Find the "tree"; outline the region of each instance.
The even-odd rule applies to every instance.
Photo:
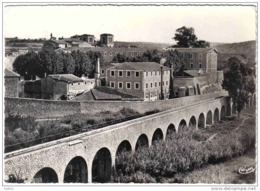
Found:
[[[248,65],[241,63],[239,59],[235,57],[231,57],[228,61],[230,67],[229,71],[224,74],[223,88],[225,88],[229,93],[233,100],[233,102],[238,113],[238,118],[240,117],[240,113],[244,107],[244,106],[248,101],[249,96],[255,92],[255,82],[252,70]]]
[[[195,31],[192,27],[188,28],[184,26],[182,27],[177,29],[175,35],[176,36],[172,38],[177,41],[177,46],[174,47],[196,47],[196,48],[200,47],[202,48],[209,47],[210,44],[207,42],[203,40],[198,40],[197,36],[195,35]]]

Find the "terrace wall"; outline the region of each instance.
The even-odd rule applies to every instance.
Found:
[[[17,114],[21,114],[25,116],[33,116],[37,118],[50,118],[61,117],[67,115],[78,113],[96,113],[108,110],[112,112],[116,112],[123,108],[130,108],[142,113],[153,110],[157,109],[161,110],[165,110],[189,105],[198,102],[209,99],[214,99],[215,97],[228,95],[224,90],[223,92],[195,96],[191,96],[173,99],[168,100],[147,102],[139,101],[86,101],[82,102],[70,101],[39,100],[34,99],[16,98],[5,98],[5,114],[7,115],[10,113]]]

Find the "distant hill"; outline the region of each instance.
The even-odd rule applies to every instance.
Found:
[[[218,66],[219,68],[224,67],[226,67],[227,61],[229,57],[235,56],[239,57],[239,59],[246,62],[253,67],[255,66],[256,50],[256,41],[245,41],[247,42],[233,43],[211,43],[211,47],[215,48],[218,52],[219,53],[218,60]]]
[[[114,47],[117,48],[133,48],[150,49],[163,49],[163,48],[171,46],[173,44],[168,43],[164,43],[148,42],[127,42],[119,41],[115,41],[114,43]]]

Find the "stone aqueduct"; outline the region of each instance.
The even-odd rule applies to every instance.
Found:
[[[115,166],[117,154],[123,149],[125,149],[133,152],[141,146],[150,146],[154,140],[159,139],[165,140],[170,131],[178,132],[182,128],[187,125],[187,128],[204,128],[208,124],[212,124],[231,114],[234,109],[232,109],[232,102],[226,97],[220,97],[194,104],[189,106],[173,109],[114,125],[54,141],[5,154],[4,163],[5,181],[11,173],[24,179],[29,183],[34,182],[57,182],[61,183],[66,182],[80,182],[84,183],[101,182],[107,182],[111,175],[112,166]],[[251,104],[255,103],[255,96],[249,103]]]

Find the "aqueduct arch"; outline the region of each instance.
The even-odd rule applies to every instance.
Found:
[[[220,121],[219,115],[220,117],[219,113],[219,109],[217,107],[214,112],[214,122],[216,122]]]
[[[201,129],[205,128],[205,117],[203,113],[202,112],[199,116],[198,123],[198,128]]]
[[[104,183],[109,181],[111,176],[112,164],[112,160],[110,151],[107,148],[103,147],[97,152],[94,158],[92,165],[92,182],[97,182]]]
[[[136,143],[135,149],[136,151],[143,147],[149,148],[147,147],[149,147],[149,143],[147,135],[143,134],[141,134],[138,139]]]
[[[46,167],[42,169],[37,172],[33,178],[33,183],[58,183],[58,178],[57,174],[52,168]]]
[[[195,116],[193,116],[190,118],[189,125],[190,128],[195,128],[196,130],[196,120]]]
[[[167,129],[166,136],[166,140],[168,140],[173,139],[173,135],[176,133],[176,129],[174,125],[172,124],[170,124]]]
[[[152,139],[152,143],[153,145],[156,141],[163,140],[163,133],[161,129],[159,128],[157,128],[154,133]]]
[[[87,183],[88,181],[87,165],[85,160],[81,157],[77,156],[72,159],[67,166],[64,175],[64,183]]]
[[[212,111],[210,109],[207,114],[206,123],[208,125],[214,124],[213,123]]]

